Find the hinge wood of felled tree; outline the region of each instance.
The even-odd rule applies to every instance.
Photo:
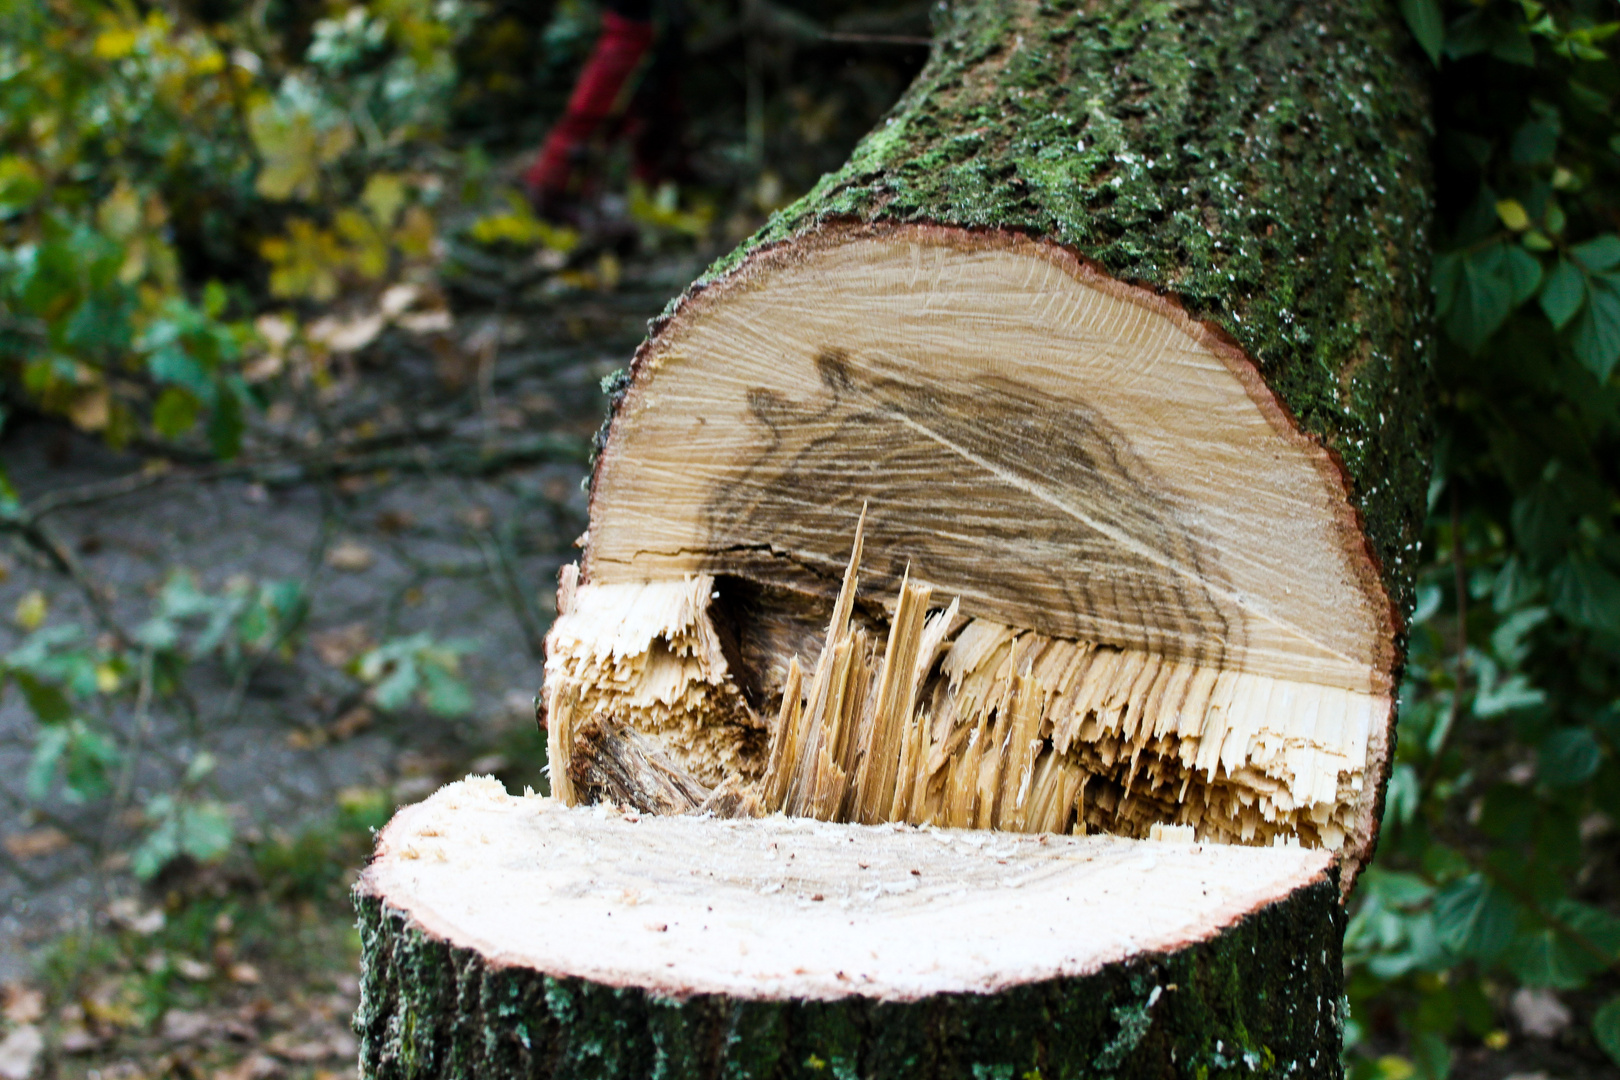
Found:
[[[596,464],[583,558],[563,573],[544,677],[551,795],[512,797],[492,780],[464,780],[394,818],[358,888],[363,945],[362,1070],[367,1077],[1336,1077],[1343,1029],[1342,903],[1376,840],[1424,489],[1428,111],[1417,53],[1387,0],[1206,5],[1002,0],[950,6],[926,69],[850,160],[672,303],[634,359]]]

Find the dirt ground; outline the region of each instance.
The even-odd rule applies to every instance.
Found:
[[[336,388],[323,393],[320,435],[304,415],[273,406],[259,424],[248,457],[272,453],[282,465],[241,475],[174,461],[166,474],[154,474],[149,452],[115,452],[56,423],[24,422],[9,426],[0,449],[24,505],[65,504],[42,518],[125,626],[139,626],[168,574],[188,569],[206,591],[240,578],[304,581],[312,603],[299,649],[259,665],[243,685],[205,665],[195,673],[196,720],[154,711],[127,805],[140,806],[185,764],[166,749],[203,744],[219,762],[207,783],[231,808],[240,837],[289,836],[330,812],[341,791],[383,789],[396,801],[411,801],[473,764],[514,784],[540,786],[541,737],[533,724],[533,698],[541,679],[541,641],[552,614],[555,575],[585,524],[584,457],[606,407],[599,380],[627,363],[652,316],[702,268],[704,253],[628,261],[613,290],[525,291],[524,275],[492,260],[461,277],[455,327],[435,344],[393,329],[336,368]],[[105,809],[30,800],[24,790],[36,725],[16,693],[0,702],[0,805],[7,850],[0,860],[0,981],[23,977],[38,943],[86,924],[87,909],[139,894],[128,870],[129,821],[104,822]],[[391,715],[365,707],[354,679],[340,669],[370,643],[423,631],[470,645],[460,670],[475,699],[470,716],[450,721],[418,708]],[[27,545],[12,539],[0,585],[0,615],[37,591],[48,603],[47,623],[94,624],[80,589]],[[0,625],[0,652],[14,649],[26,634],[12,620]]]

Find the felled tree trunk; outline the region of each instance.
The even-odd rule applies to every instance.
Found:
[[[552,798],[510,799],[484,786],[454,788],[395,819],[360,887],[367,971],[359,1026],[368,1076],[1332,1076],[1338,1071],[1341,897],[1373,850],[1424,488],[1426,121],[1421,76],[1393,5],[1383,3],[960,4],[945,20],[929,66],[847,165],[707,273],[659,321],[619,389],[597,462],[583,563],[564,574],[545,676]]]

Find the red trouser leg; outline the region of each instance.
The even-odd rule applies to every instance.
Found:
[[[553,127],[525,176],[525,185],[533,199],[566,192],[574,166],[584,154],[586,146],[603,124],[621,114],[633,89],[630,83],[654,39],[652,22],[631,20],[608,11],[603,17],[602,32],[575,85],[565,113]]]

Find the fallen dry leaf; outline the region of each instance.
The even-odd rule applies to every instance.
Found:
[[[326,564],[333,569],[349,572],[362,572],[369,569],[376,561],[375,553],[369,548],[353,540],[346,540],[339,543],[326,553]]]
[[[225,1069],[217,1070],[213,1073],[212,1080],[266,1080],[284,1073],[283,1065],[267,1054],[255,1052],[236,1064]]]
[[[169,1009],[164,1015],[161,1028],[163,1037],[173,1042],[190,1042],[198,1040],[209,1033],[215,1025],[213,1017],[201,1011],[178,1009]]]
[[[65,1025],[56,1041],[56,1045],[59,1051],[66,1054],[86,1054],[97,1050],[106,1040],[94,1033],[81,1023]]]
[[[204,981],[212,978],[214,971],[213,966],[190,957],[182,956],[175,959],[174,968],[181,976],[191,981]]]
[[[335,353],[346,353],[358,351],[373,341],[386,325],[386,320],[381,313],[364,313],[345,318],[326,316],[309,325],[306,332],[309,339],[325,345]]]
[[[255,965],[245,962],[237,962],[230,965],[227,969],[227,976],[234,982],[245,985],[258,985],[262,980],[262,975]]]
[[[22,983],[13,981],[5,984],[0,990],[0,1001],[3,1001],[3,1016],[14,1024],[28,1024],[40,1020],[45,1015],[45,996],[42,991],[32,988]]]
[[[0,1080],[28,1080],[34,1073],[45,1046],[44,1038],[38,1028],[31,1024],[23,1024],[12,1030],[0,1044]]]
[[[371,649],[375,644],[365,624],[358,622],[322,631],[310,635],[310,643],[318,658],[329,667],[340,670],[345,668],[361,655]]]
[[[148,935],[155,933],[165,926],[165,917],[163,911],[157,908],[143,910],[138,901],[133,898],[126,897],[117,899],[107,905],[106,914],[110,922],[118,928],[127,929],[139,934]]]
[[[296,330],[296,325],[292,318],[283,314],[266,314],[258,317],[254,323],[255,329],[267,345],[273,350],[281,350],[290,342]]]
[[[442,310],[412,313],[400,316],[396,321],[399,326],[413,333],[422,334],[447,332],[453,327],[453,320],[450,312]]]
[[[371,725],[373,718],[371,710],[363,704],[347,711],[331,724],[327,730],[329,736],[335,741],[341,741],[352,737]]]
[[[385,532],[396,535],[414,528],[417,523],[415,516],[407,511],[395,509],[388,509],[378,514],[375,520],[376,527]]]
[[[25,860],[46,856],[68,847],[71,841],[67,834],[59,829],[48,826],[24,832],[11,834],[5,837],[4,844],[5,850],[16,859]]]
[[[422,288],[416,284],[405,283],[393,285],[383,291],[379,301],[379,307],[383,315],[388,318],[396,318],[403,314],[416,304],[422,295]]]

